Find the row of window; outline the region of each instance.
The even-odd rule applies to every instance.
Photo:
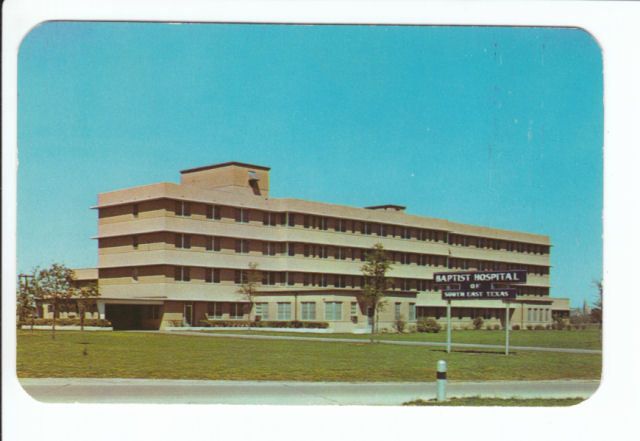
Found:
[[[455,269],[486,271],[490,270],[497,271],[524,269],[531,274],[545,275],[549,274],[549,268],[544,266],[488,261],[471,259],[449,258],[447,267],[447,256],[398,252],[389,251],[388,255],[394,264],[439,267]],[[301,251],[304,257],[327,259],[330,255],[336,260],[365,261],[368,249],[358,248],[305,244],[290,242],[272,242],[262,241],[262,255],[274,256],[278,255],[299,256]],[[205,250],[210,251],[222,251],[221,237],[205,236]],[[191,249],[191,235],[178,233],[175,236],[175,247],[182,249]],[[251,241],[244,239],[234,239],[236,253],[247,254],[251,251]],[[137,249],[139,245],[139,240],[137,236],[133,236],[132,240],[133,248]]]
[[[527,320],[530,322],[549,322],[551,315],[550,309],[546,308],[528,308],[527,315]]]
[[[214,302],[209,302],[207,308],[207,313],[210,318],[217,319],[223,318],[223,311],[227,311],[231,319],[244,319],[245,307],[243,303],[228,303],[226,309],[222,303]],[[339,321],[343,320],[343,302],[339,301],[328,301],[324,303],[324,320],[329,321]],[[300,312],[299,319],[305,321],[312,321],[318,319],[317,310],[317,302],[313,301],[302,301],[300,304]],[[292,320],[292,302],[277,302],[275,319],[285,321]],[[256,318],[263,321],[267,321],[272,319],[269,309],[269,303],[265,302],[257,302],[255,305],[255,314]],[[352,321],[357,321],[358,313],[358,306],[357,302],[350,302],[349,316]],[[409,303],[409,321],[416,321],[416,308],[415,303]],[[400,318],[400,303],[396,303],[396,318]]]
[[[271,212],[238,207],[223,207],[227,210],[233,210],[233,220],[240,223],[249,223],[252,219],[256,220],[261,217],[263,226],[284,226],[323,230],[332,230],[336,232],[399,238],[408,240],[412,239],[424,241],[442,242],[453,245],[534,254],[548,254],[550,246],[520,242],[486,238],[482,237],[449,233],[445,231],[369,222],[290,212]],[[174,212],[176,216],[188,217],[192,215],[191,202],[176,200]],[[222,210],[223,206],[206,204],[206,219],[221,220],[223,216]],[[134,217],[138,217],[139,213],[138,204],[132,204],[132,210]]]
[[[366,279],[362,276],[313,273],[262,271],[257,271],[258,275],[257,279],[265,286],[293,286],[301,284],[305,286],[344,288],[354,288],[363,289]],[[392,284],[391,289],[405,291],[433,291],[438,289],[435,285],[433,280],[401,278],[390,278]],[[545,287],[525,286],[516,286],[516,290],[519,295],[526,295],[545,296],[549,294],[549,289]],[[191,268],[187,266],[175,266],[174,271],[174,280],[180,282],[191,282]],[[220,268],[205,268],[205,283],[222,283]],[[249,270],[233,270],[235,284],[247,283],[249,276]],[[133,268],[133,280],[138,280],[137,268]]]

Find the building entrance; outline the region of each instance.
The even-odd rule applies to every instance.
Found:
[[[105,306],[105,318],[111,322],[114,330],[142,330],[159,329],[159,321],[152,318],[150,312],[153,305],[108,304],[107,304]]]

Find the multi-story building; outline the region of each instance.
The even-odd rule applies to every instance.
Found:
[[[365,331],[369,325],[368,313],[358,299],[364,283],[361,268],[368,250],[380,242],[391,258],[393,287],[386,297],[386,305],[379,318],[380,328],[390,328],[398,317],[412,325],[422,316],[444,321],[446,304],[433,282],[433,273],[442,271],[527,269],[527,285],[518,286],[518,298],[509,305],[511,323],[524,327],[551,324],[553,312],[569,311],[566,299],[550,299],[550,241],[547,236],[489,228],[407,214],[403,206],[387,205],[359,208],[301,200],[269,197],[269,167],[230,162],[181,171],[181,184],[161,183],[104,193],[98,195],[98,274],[101,296],[98,304],[100,315],[112,321],[115,328],[165,328],[173,326],[199,326],[203,320],[326,321],[332,331]],[[497,300],[460,300],[453,303],[452,315],[455,327],[470,326],[473,319],[479,315],[488,326],[503,326],[507,304]],[[250,263],[255,263],[261,275],[258,297],[251,311],[239,287],[247,275]]]

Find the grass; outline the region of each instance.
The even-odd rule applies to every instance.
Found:
[[[572,406],[585,400],[582,398],[571,398],[553,399],[533,398],[527,399],[507,398],[500,398],[463,397],[465,398],[452,398],[443,402],[439,402],[435,400],[430,400],[426,401],[421,399],[405,403],[402,405],[413,406],[509,406],[534,407]]]
[[[159,378],[178,379],[249,380],[336,381],[435,381],[436,360],[447,359],[449,366],[449,379],[453,381],[471,380],[538,380],[561,379],[599,379],[601,370],[601,355],[578,354],[515,352],[508,357],[492,351],[467,351],[448,354],[439,348],[371,344],[367,343],[313,342],[278,340],[255,340],[122,332],[89,332],[59,331],[54,341],[47,331],[18,331],[17,372],[19,377]]]
[[[558,331],[554,330],[534,331],[523,330],[510,332],[510,344],[514,346],[525,346],[586,349],[602,349],[602,334],[599,329],[576,331]],[[467,343],[505,345],[505,331],[479,330],[452,330],[452,343]],[[371,337],[367,334],[337,334],[324,334],[265,331],[244,331],[221,330],[217,331],[202,331],[207,332],[252,334],[259,335],[275,335],[303,337],[344,338],[362,339],[367,340]],[[440,342],[446,342],[446,330],[438,333],[413,333],[401,334],[393,333],[376,335],[376,339],[381,340]]]

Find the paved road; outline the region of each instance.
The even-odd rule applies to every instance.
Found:
[[[302,336],[290,336],[256,335],[254,334],[248,335],[219,332],[181,331],[129,331],[132,332],[145,332],[171,334],[177,335],[200,336],[251,339],[286,340],[333,342],[363,343],[369,341],[365,339],[345,338],[312,337]],[[537,347],[521,346],[514,346],[510,345],[510,352],[518,351],[554,352],[565,353],[588,354],[602,354],[601,350],[571,348]],[[446,347],[446,343],[442,342],[428,342],[406,341],[384,340],[380,339],[376,342],[383,344],[410,346],[441,347]],[[452,342],[452,348],[469,348],[492,349],[504,350],[504,345],[479,344],[469,343],[458,343]]]
[[[118,403],[175,403],[302,405],[398,405],[417,398],[430,399],[435,398],[436,382],[370,383],[238,381],[177,380],[114,379],[21,379],[22,386],[37,400],[47,402]],[[598,387],[599,380],[556,380],[552,381],[498,381],[476,382],[449,382],[448,397],[476,396],[509,398],[513,397],[528,398],[536,397],[547,398],[589,397]]]

